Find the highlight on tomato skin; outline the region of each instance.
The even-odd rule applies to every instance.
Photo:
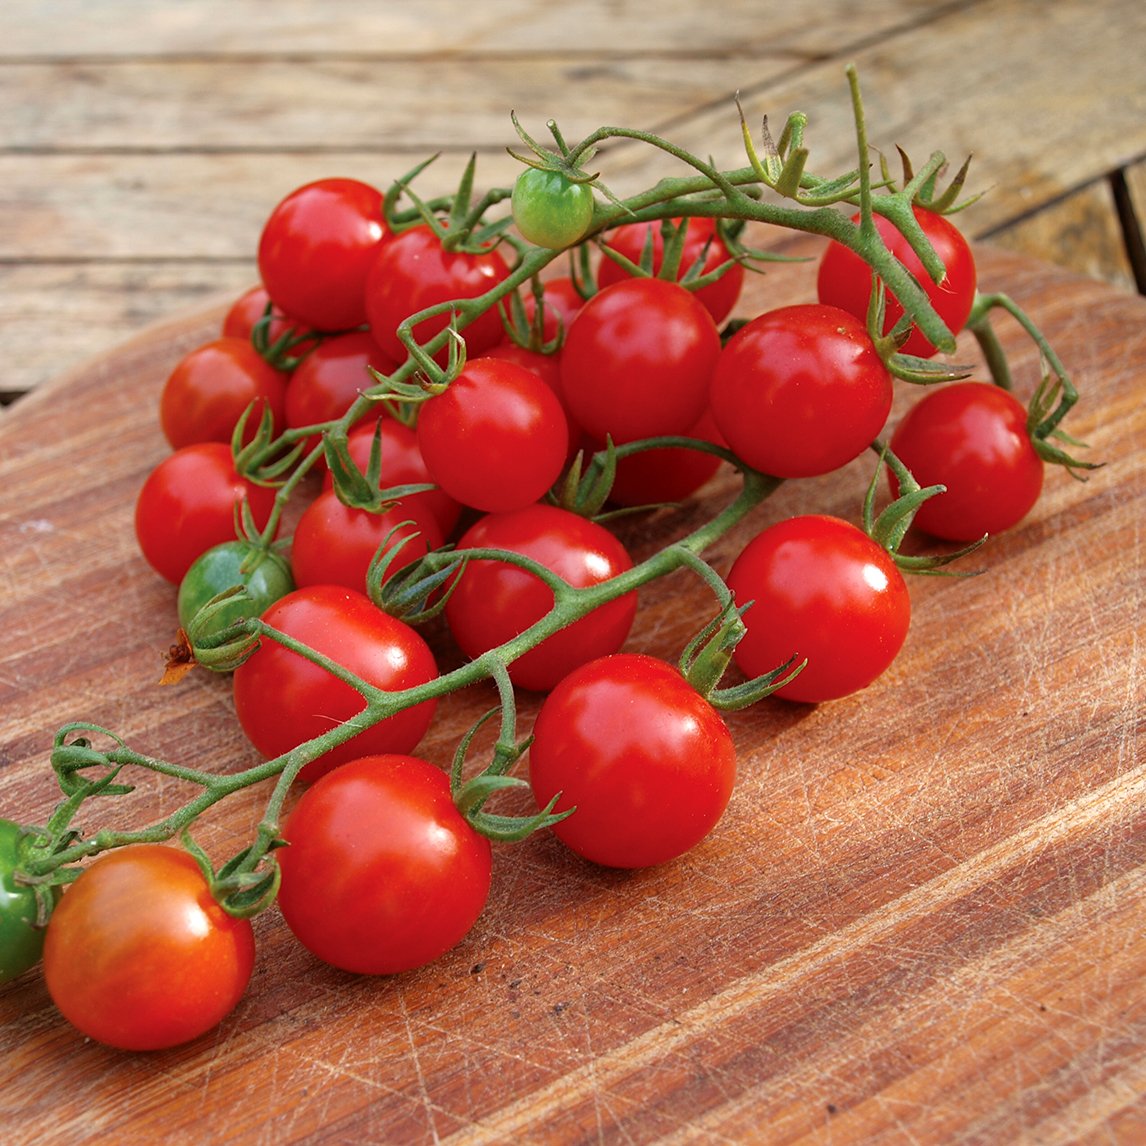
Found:
[[[98,1042],[123,1050],[148,1051],[183,1045],[211,1031],[234,1010],[246,991],[256,959],[252,922],[229,915],[214,898],[196,859],[178,847],[139,843],[111,851],[93,861],[64,892],[51,917],[45,936],[43,960],[45,984],[58,1009],[81,1033]]]

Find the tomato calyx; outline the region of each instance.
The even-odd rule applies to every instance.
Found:
[[[722,221],[718,222],[690,263],[681,270],[691,220],[686,216],[679,219],[665,217],[660,220],[659,231],[663,246],[663,257],[657,268],[653,225],[648,226],[637,262],[632,260],[609,244],[607,231],[598,237],[597,243],[602,255],[618,266],[628,275],[634,277],[656,278],[677,283],[695,293],[717,282],[745,260],[744,256],[729,249],[730,258],[716,264],[711,270],[705,270],[711,248],[721,240]]]
[[[544,284],[538,276],[533,276],[530,281],[530,296],[533,304],[531,316],[528,312],[519,290],[514,291],[499,303],[503,323],[507,336],[511,342],[522,348],[546,355],[556,354],[564,341],[565,321],[557,308],[550,309],[544,298]],[[546,338],[546,329],[551,313],[557,332],[550,338]]]
[[[539,830],[550,827],[572,814],[575,808],[558,813],[553,811],[560,797],[560,792],[542,809],[531,815],[510,815],[487,812],[483,806],[496,793],[512,789],[529,789],[529,781],[508,774],[532,743],[532,736],[519,741],[516,732],[516,707],[514,691],[504,664],[491,658],[491,674],[498,688],[501,703],[481,716],[461,738],[454,755],[450,772],[451,793],[458,810],[477,833],[497,842],[519,842]],[[494,716],[500,716],[499,732],[488,763],[484,769],[469,778],[465,777],[465,764],[476,735]]]
[[[595,521],[606,521],[637,513],[672,507],[677,502],[647,502],[606,510],[617,477],[617,462],[655,450],[686,449],[713,456],[738,467],[744,464],[731,451],[717,443],[684,435],[661,435],[654,437],[635,440],[618,445],[607,436],[604,446],[588,455],[584,449],[578,451],[560,482],[551,490],[548,499],[552,503]]]
[[[322,341],[321,335],[314,331],[299,327],[290,326],[275,335],[276,326],[282,322],[281,316],[276,313],[272,302],[268,301],[260,318],[256,320],[251,329],[250,340],[256,351],[273,368],[288,373],[296,368]]]
[[[946,493],[946,486],[939,484],[921,487],[909,470],[884,443],[876,441],[871,448],[879,454],[880,462],[866,491],[863,506],[863,527],[868,536],[887,551],[897,567],[906,572],[966,576],[976,575],[983,570],[949,570],[948,566],[978,550],[988,539],[986,535],[952,552],[935,554],[911,555],[902,553],[900,547],[920,507],[929,499]],[[894,475],[899,489],[898,496],[876,515],[875,500],[881,469],[885,464]]]
[[[912,161],[902,147],[896,147],[901,163],[902,178],[901,187],[912,189],[912,202],[936,214],[947,215],[962,211],[982,198],[983,191],[959,201],[959,196],[965,185],[972,158],[969,154],[942,192],[937,190],[938,179],[943,170],[942,166],[929,162],[921,177],[917,179]],[[891,187],[896,185],[885,156],[880,154],[880,164],[884,183]]]
[[[207,854],[187,830],[181,834],[180,842],[195,860],[201,871],[213,897],[227,914],[235,918],[249,919],[261,913],[274,903],[281,883],[281,871],[272,854],[273,850],[288,845],[275,831],[265,837],[261,830],[259,840],[242,850],[216,869]]]
[[[900,349],[910,338],[915,323],[906,311],[888,332],[883,334],[887,310],[887,289],[882,279],[873,271],[873,287],[866,318],[867,329],[878,354],[892,376],[906,382],[919,385],[931,385],[965,379],[973,373],[973,366],[965,364],[945,364],[932,359],[904,353]]]
[[[382,422],[380,418],[375,427],[366,467],[362,469],[351,455],[346,434],[328,434],[324,440],[325,457],[338,498],[347,506],[380,514],[391,510],[404,499],[415,494],[433,491],[437,487],[430,483],[406,483],[385,488],[382,484]]]
[[[794,655],[781,665],[735,685],[720,687],[720,683],[732,661],[735,649],[747,633],[743,615],[751,605],[751,600],[738,607],[727,586],[705,562],[690,554],[688,564],[713,588],[721,604],[718,614],[688,642],[681,654],[678,666],[683,677],[715,708],[722,711],[734,711],[749,707],[791,682],[805,667],[807,660],[801,661]]]
[[[258,611],[254,606],[254,600],[246,585],[238,584],[220,592],[198,610],[183,633],[193,662],[213,672],[231,673],[247,660],[257,648],[259,638]]]
[[[1068,380],[1061,376],[1046,372],[1032,396],[1028,408],[1028,434],[1035,451],[1045,462],[1062,466],[1076,479],[1085,481],[1085,474],[1078,472],[1100,468],[1104,463],[1083,461],[1052,442],[1051,437],[1075,448],[1087,448],[1085,443],[1061,430],[1058,424],[1069,408],[1066,398]]]
[[[1028,403],[1027,431],[1034,449],[1045,462],[1063,467],[1076,479],[1085,481],[1085,471],[1101,468],[1102,463],[1082,461],[1054,442],[1061,442],[1076,448],[1086,448],[1086,444],[1061,430],[1062,421],[1077,402],[1080,394],[1054,349],[1024,310],[1007,294],[995,292],[979,295],[967,323],[967,328],[973,333],[984,356],[994,383],[1007,391],[1013,389],[1009,363],[991,322],[992,311],[999,310],[1011,317],[1038,347],[1043,365],[1041,381]]]

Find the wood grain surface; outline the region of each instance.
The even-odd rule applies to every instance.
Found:
[[[460,947],[424,970],[385,979],[357,978],[320,965],[292,940],[275,909],[256,919],[259,959],[248,995],[218,1031],[182,1049],[124,1055],[86,1041],[58,1017],[35,970],[0,989],[0,1136],[5,1143],[580,1143],[591,1142],[1134,1143],[1146,1140],[1146,780],[1141,758],[1143,433],[1146,423],[1146,303],[1107,285],[991,248],[979,249],[982,286],[1009,292],[1044,327],[1084,395],[1068,426],[1105,465],[1083,484],[1055,470],[1032,517],[982,550],[977,578],[912,579],[913,626],[903,653],[885,677],[860,695],[814,708],[769,700],[730,719],[740,755],[737,793],[716,832],[690,855],[661,868],[626,875],[577,861],[547,834],[496,851],[492,901]],[[56,801],[47,757],[56,727],[79,718],[113,728],[138,750],[227,771],[255,762],[234,721],[228,680],[197,671],[175,689],[156,684],[174,624],[174,590],[149,571],[133,547],[131,511],[142,476],[166,453],[154,416],[158,389],[175,359],[216,330],[220,306],[160,325],[19,402],[0,422],[0,765],[4,816],[42,820]],[[831,477],[786,485],[709,557],[720,571],[762,523],[809,509],[856,519],[871,464],[866,458]],[[683,576],[648,590],[629,646],[673,656],[709,610],[706,591]],[[249,792],[213,810],[197,837],[216,860],[239,849],[256,823],[263,793]],[[728,496],[732,478],[722,475],[691,508],[630,520],[624,536],[640,555]],[[85,828],[140,820],[180,798],[172,782],[145,775],[134,797],[91,809]],[[814,269],[802,262],[753,278],[743,312],[811,297]],[[440,763],[491,695],[480,689],[449,702],[421,750]],[[1038,379],[1038,356],[1012,323],[998,324],[1024,396]],[[524,701],[523,729],[537,708]]]

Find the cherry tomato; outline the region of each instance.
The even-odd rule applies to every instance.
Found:
[[[366,974],[392,974],[422,966],[454,947],[470,930],[487,901],[491,879],[490,841],[476,832],[455,808],[446,772],[419,758],[406,755],[375,755],[347,762],[324,776],[304,793],[284,825],[283,834],[289,845],[278,853],[282,877],[278,900],[286,924],[305,947],[323,961],[347,971]]]
[[[700,418],[706,406],[710,379],[720,353],[720,337],[711,315],[691,293],[677,284],[649,278],[628,278],[600,291],[582,307],[567,332],[561,358],[562,391],[574,421],[599,442],[611,436],[616,444],[654,436],[687,433]]]
[[[15,874],[20,865],[26,833],[21,826],[7,819],[0,819],[0,984],[10,981],[41,961],[45,930],[37,925],[38,910],[35,891],[30,885],[16,881]]]
[[[732,260],[727,248],[716,232],[715,220],[701,217],[689,218],[677,277],[679,281],[703,255],[702,273],[709,273],[725,262],[731,264],[718,280],[694,292],[718,324],[724,321],[734,308],[742,290],[745,271],[743,265]],[[635,264],[640,265],[642,250],[651,235],[653,256],[651,269],[654,276],[658,274],[663,263],[664,242],[660,222],[623,224],[608,233],[605,244]],[[598,265],[597,286],[602,288],[629,277],[628,272],[605,254]],[[683,221],[673,220],[678,225]]]
[[[946,269],[946,275],[941,283],[935,283],[898,229],[882,215],[874,216],[875,225],[889,250],[920,283],[936,311],[951,331],[957,334],[965,325],[974,301],[977,283],[977,271],[969,245],[958,229],[943,215],[915,206],[912,211]],[[865,321],[872,288],[872,270],[861,257],[834,241],[823,254],[818,273],[818,297],[821,302],[846,310]],[[937,348],[914,327],[901,352],[920,357],[934,357]],[[887,298],[885,332],[903,315],[903,307],[890,292]]]
[[[527,241],[546,248],[560,249],[575,245],[584,235],[592,222],[594,206],[593,192],[589,184],[574,181],[562,172],[527,167],[518,174],[512,190],[511,205],[514,222],[518,230]]]
[[[743,617],[748,631],[733,653],[735,662],[747,676],[758,676],[776,669],[793,657],[808,663],[796,678],[773,694],[795,701],[818,702],[846,696],[868,686],[890,665],[905,641],[910,619],[910,600],[905,582],[889,553],[853,524],[825,515],[805,515],[778,522],[755,536],[735,560],[726,580],[739,606],[752,602]]]
[[[214,441],[183,447],[160,462],[146,478],[137,497],[134,522],[137,541],[147,562],[165,579],[177,585],[197,558],[215,545],[235,538],[235,515],[240,502],[246,498],[258,527],[266,526],[274,504],[274,490],[245,481],[236,472],[230,447]]]
[[[484,511],[506,511],[534,502],[548,491],[563,469],[568,452],[569,428],[559,399],[534,371],[504,359],[474,358],[447,388],[420,406],[416,435],[425,463],[436,484],[459,503]]]
[[[882,431],[890,410],[894,384],[861,320],[837,308],[811,303],[780,308],[761,314],[739,329],[722,350],[712,380],[710,400],[715,423],[733,451],[751,467],[780,478],[807,477],[831,472],[860,455]]]
[[[407,350],[397,335],[398,326],[406,319],[430,306],[482,296],[509,276],[509,266],[496,248],[480,253],[446,250],[429,226],[417,226],[395,236],[381,248],[372,266],[365,287],[367,318],[376,342],[389,357],[400,364],[406,360]],[[476,356],[502,339],[504,330],[498,307],[492,307],[462,330],[469,356]],[[421,321],[411,331],[419,344],[424,345],[449,325],[449,313]],[[448,354],[447,346],[434,357],[444,365]]]
[[[508,340],[500,343],[483,353],[480,357],[506,360],[525,367],[538,375],[554,393],[561,405],[567,426],[567,437],[566,462],[571,461],[576,452],[578,434],[575,430],[572,416],[564,401],[560,376],[560,352],[549,353],[533,350]]]
[[[536,504],[511,512],[486,515],[469,528],[458,542],[458,550],[477,547],[502,549],[530,557],[578,588],[598,584],[632,567],[632,560],[620,541],[603,526],[555,505]],[[447,600],[446,619],[458,646],[472,658],[513,638],[547,614],[554,604],[553,592],[532,573],[500,561],[470,559]],[[550,637],[509,664],[510,679],[522,688],[547,691],[576,666],[596,657],[619,650],[629,633],[638,605],[635,591],[609,602]]]
[[[925,501],[914,518],[914,525],[936,537],[957,541],[973,541],[989,533],[999,533],[1014,526],[1028,514],[1039,498],[1044,478],[1044,463],[1032,444],[1027,425],[1027,411],[1014,395],[990,383],[969,381],[932,388],[905,415],[892,435],[890,447],[921,485],[944,484],[947,491]],[[898,495],[898,484],[892,476],[892,492]]]
[[[193,856],[173,847],[142,844],[115,850],[93,862],[64,892],[48,926],[44,949],[44,975],[49,994],[66,1019],[91,1039],[124,1050],[153,1050],[184,1044],[213,1028],[235,1008],[244,993],[253,968],[255,951],[251,922],[229,916],[216,901]]]
[[[271,306],[271,320],[267,334],[269,343],[273,344],[285,335],[300,337],[308,333],[303,325],[273,304],[265,287],[259,284],[250,288],[233,301],[224,318],[221,328],[222,336],[250,340],[255,327],[265,316],[268,305]]]
[[[556,338],[560,331],[567,330],[573,319],[586,301],[571,278],[564,275],[544,281],[542,298],[543,314],[543,340],[548,342]],[[532,322],[536,307],[532,291],[523,292],[523,301],[526,318]]]
[[[173,449],[203,441],[230,442],[236,425],[248,406],[254,406],[247,423],[245,441],[253,437],[265,410],[270,410],[277,431],[283,428],[287,375],[268,364],[249,340],[222,337],[196,347],[180,360],[166,380],[161,393],[159,408],[161,429]]]
[[[330,178],[306,184],[291,192],[273,209],[264,226],[258,245],[258,263],[261,281],[276,304],[305,325],[318,331],[339,331],[361,326],[366,320],[364,293],[366,278],[378,250],[390,236],[383,217],[383,197],[377,189],[356,179]]]
[[[375,385],[375,380],[368,370],[369,366],[384,375],[396,370],[396,364],[380,350],[367,331],[352,331],[328,338],[307,355],[292,372],[285,393],[285,424],[294,429],[334,420],[346,413],[363,391]]]
[[[686,447],[661,447],[640,452],[617,459],[614,480],[610,493],[610,500],[618,505],[629,507],[680,502],[685,500],[704,486],[718,471],[722,463],[717,455]],[[688,433],[688,437],[717,444],[724,444],[710,411],[706,410],[699,421]],[[600,444],[593,444],[588,447],[594,451],[602,448]]]
[[[438,675],[433,654],[419,634],[403,622],[381,611],[362,592],[335,585],[317,585],[297,589],[273,604],[262,616],[267,624],[323,654],[376,687],[397,692],[426,683]],[[324,669],[267,637],[234,674],[234,703],[240,724],[252,744],[267,757],[277,756],[357,716],[367,705],[361,694]],[[305,766],[298,777],[308,784],[337,765],[362,754],[411,751],[426,732],[437,704],[432,697],[383,719]]]
[[[414,430],[393,418],[384,415],[380,420],[360,423],[347,435],[347,452],[363,474],[367,470],[376,426],[380,425],[381,471],[379,489],[390,489],[405,485],[434,484],[427,468]],[[436,519],[442,538],[449,536],[460,518],[461,506],[455,499],[439,488],[406,495],[401,502],[410,509],[412,517],[423,520],[423,507]],[[323,485],[324,489],[333,488],[333,477],[327,471]]]
[[[379,549],[395,550],[391,571],[404,567],[442,544],[442,538],[437,521],[428,510],[400,503],[382,513],[346,506],[332,489],[319,494],[304,510],[296,526],[291,545],[291,563],[297,585],[335,584],[365,592],[368,568]]]
[[[214,616],[210,631],[217,632],[241,619],[260,615],[271,604],[295,588],[289,564],[283,556],[273,550],[261,550],[244,540],[234,539],[212,547],[196,559],[180,583],[177,601],[179,623],[185,630],[201,608],[214,597],[228,589],[241,585],[246,588],[250,600],[237,600],[227,605]]]
[[[668,862],[698,844],[715,826],[730,799],[736,773],[736,755],[730,731],[717,711],[668,662],[640,653],[620,653],[594,660],[573,671],[547,696],[536,719],[529,757],[530,783],[539,808],[561,793],[555,810],[577,809],[552,829],[560,839],[581,857],[610,867],[635,868]]]

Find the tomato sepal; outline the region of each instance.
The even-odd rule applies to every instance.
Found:
[[[573,809],[560,813],[552,812],[560,793],[534,815],[506,815],[484,811],[485,802],[500,790],[530,788],[528,781],[507,774],[531,746],[532,736],[519,741],[516,736],[516,708],[513,690],[505,665],[494,661],[491,675],[498,687],[502,703],[482,714],[461,738],[455,751],[450,770],[450,788],[452,797],[459,812],[475,831],[491,840],[499,842],[519,842],[539,830],[550,827],[570,814]],[[469,778],[465,778],[465,765],[475,736],[488,721],[499,715],[501,725],[490,761],[484,769]]]
[[[256,609],[252,608],[250,616],[235,618],[236,608],[254,604],[254,599],[245,585],[239,584],[226,589],[212,598],[196,612],[183,631],[194,663],[216,673],[230,673],[244,663],[257,649],[261,630]]]
[[[943,484],[921,487],[909,470],[883,442],[877,442],[871,447],[879,453],[880,462],[868,486],[863,503],[863,525],[868,536],[887,551],[898,568],[912,573],[963,576],[976,576],[984,570],[951,570],[946,567],[978,550],[989,540],[986,534],[955,551],[941,554],[909,555],[901,553],[900,547],[920,507],[928,500],[947,492]],[[875,511],[875,499],[881,470],[885,464],[896,477],[899,495],[877,515]]]
[[[287,841],[274,834],[266,843],[249,845],[216,869],[211,863],[209,856],[194,839],[189,830],[184,830],[180,837],[181,844],[193,857],[200,869],[214,899],[227,914],[237,919],[250,919],[268,909],[275,901],[281,881],[281,871],[273,856],[268,854],[272,849],[287,846]]]

